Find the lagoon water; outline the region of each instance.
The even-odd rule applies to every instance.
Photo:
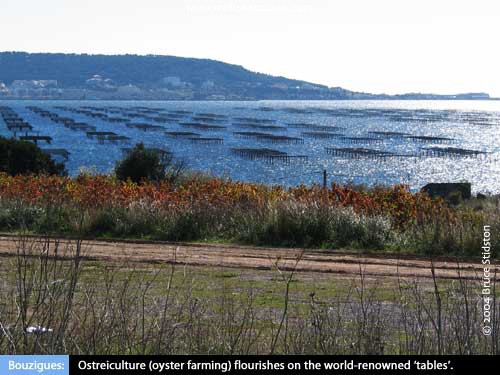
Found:
[[[129,147],[140,141],[149,146],[171,150],[177,159],[183,159],[191,169],[204,171],[238,180],[288,185],[322,183],[322,170],[327,169],[329,181],[369,184],[382,183],[386,184],[405,183],[415,190],[429,182],[472,181],[474,191],[500,193],[500,101],[313,101],[205,102],[83,101],[1,101],[0,106],[9,107],[34,127],[31,133],[50,136],[54,139],[51,145],[40,144],[42,148],[65,148],[71,153],[65,166],[73,176],[84,166],[102,172],[109,172],[124,153],[122,148]],[[72,130],[30,110],[31,105],[96,127],[96,131],[109,131],[131,138],[127,143],[103,142],[87,137],[85,132]],[[293,155],[307,155],[307,160],[287,162],[244,158],[232,152],[232,148],[269,148]],[[391,153],[385,158],[336,156],[326,153],[327,148],[364,148]],[[303,143],[275,143],[252,137],[240,137],[233,132],[261,132],[303,138]],[[111,122],[76,111],[82,109],[96,113],[104,113],[109,117],[128,118],[128,122],[153,124],[165,128],[154,131],[146,131],[126,126],[126,122]],[[485,153],[475,157],[450,154],[444,157],[424,157],[426,149],[436,147],[478,151]],[[168,136],[165,132],[183,132],[187,131],[199,133],[201,137],[215,137],[224,139],[222,144],[192,142],[188,139]],[[183,123],[211,123],[226,127],[209,131],[186,127]],[[158,123],[152,122],[150,118],[182,113],[182,117]],[[311,138],[311,133],[327,132],[331,126],[331,133],[340,133],[332,138]],[[443,142],[438,139],[422,142],[410,136],[427,136],[448,138]],[[285,128],[265,129],[252,128],[252,124],[271,124]],[[13,136],[0,117],[0,135]],[[387,132],[406,133],[405,137],[370,132]],[[377,138],[373,142],[363,138]]]

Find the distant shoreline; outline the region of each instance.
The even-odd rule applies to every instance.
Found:
[[[0,98],[0,102],[5,101],[82,101],[105,102],[114,102],[119,101],[124,102],[128,102],[132,101],[137,102],[215,102],[279,102],[283,101],[296,102],[308,101],[321,102],[329,102],[336,101],[340,102],[359,101],[359,102],[368,101],[448,101],[500,101],[500,98],[488,98],[466,99],[434,98],[371,98],[349,99],[287,99],[289,98],[279,99],[231,100],[187,99],[189,100],[177,99],[124,99],[126,98],[118,99],[93,99],[89,98],[75,99],[69,99],[57,98],[51,99],[29,98]]]

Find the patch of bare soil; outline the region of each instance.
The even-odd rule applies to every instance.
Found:
[[[300,272],[329,273],[347,276],[363,274],[368,276],[379,277],[431,278],[433,265],[437,277],[451,279],[460,278],[477,279],[482,277],[483,267],[479,259],[458,260],[458,258],[437,258],[432,261],[428,258],[408,255],[380,254],[366,254],[328,250],[312,250],[254,247],[230,245],[123,241],[85,240],[83,248],[83,256],[89,259],[118,262],[122,261],[146,263],[174,263],[190,265],[270,270],[277,267],[281,270],[295,269]],[[1,236],[0,241],[0,255],[15,255],[21,241],[26,241],[34,249],[42,249],[43,241],[34,237]],[[60,250],[75,242],[64,239],[57,240],[51,239],[52,245],[58,240]],[[498,268],[498,261],[492,265],[493,271]],[[38,241],[38,245],[33,241]]]

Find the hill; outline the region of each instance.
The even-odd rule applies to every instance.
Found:
[[[18,52],[0,52],[0,96],[30,98],[80,98],[115,99],[231,99],[238,100],[277,99],[351,99],[392,98],[386,95],[376,95],[354,92],[337,87],[333,88],[304,81],[288,79],[250,71],[241,66],[208,59],[201,59],[170,56],[146,55],[108,55],[29,53]],[[400,98],[415,98],[415,94],[409,94]]]

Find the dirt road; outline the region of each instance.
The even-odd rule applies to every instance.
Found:
[[[277,266],[281,270],[290,270],[294,268],[301,272],[316,272],[358,276],[361,271],[366,275],[377,277],[395,277],[399,274],[403,278],[432,278],[431,261],[427,258],[412,256],[383,255],[321,250],[314,250],[263,248],[230,245],[145,242],[92,240],[84,241],[83,254],[85,258],[97,260],[118,262],[169,263],[173,262],[190,265],[261,269],[271,269]],[[458,261],[454,259],[437,258],[434,262],[435,272],[438,277],[452,279],[460,277],[479,279],[483,274],[483,267],[479,260]],[[14,236],[0,236],[0,255],[6,256],[15,254],[22,240]],[[31,237],[27,242],[35,254],[43,250],[44,242]],[[63,249],[75,242],[61,239],[59,247]],[[492,268],[500,270],[499,263],[495,262]],[[56,241],[52,240],[52,247]]]

